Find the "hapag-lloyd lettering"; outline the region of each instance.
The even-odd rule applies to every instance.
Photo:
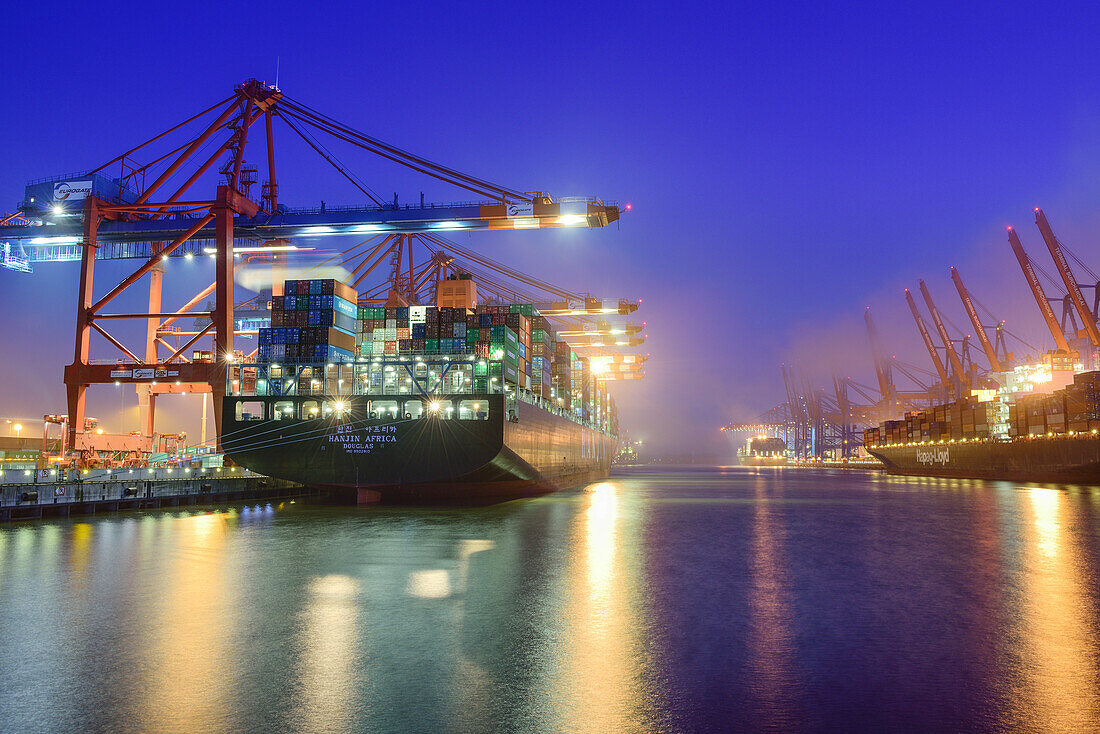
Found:
[[[918,449],[916,452],[916,460],[918,464],[927,465],[932,465],[936,464],[945,465],[950,462],[949,449],[945,447],[941,448],[936,447],[928,450],[922,450]]]

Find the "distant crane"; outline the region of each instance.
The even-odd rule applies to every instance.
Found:
[[[945,327],[939,312],[934,303],[925,282],[920,279],[919,287],[944,347],[952,368],[953,377],[956,381],[956,395],[961,395],[964,388],[968,390],[971,384],[971,379],[961,360],[952,340]]]
[[[1070,298],[1082,322],[1083,327],[1093,348],[1100,347],[1100,328],[1097,323],[1096,316],[1085,301],[1081,288],[1071,270],[1058,240],[1054,234],[1042,210],[1036,206],[1034,210],[1036,223],[1058,271],[1062,278]]]
[[[955,267],[950,267],[950,273],[988,361],[992,371],[997,372],[1003,371],[1008,360],[1007,349],[1004,339],[1003,321],[996,325],[996,346],[990,340],[971,297]],[[1001,355],[998,354],[998,346],[1001,350]]]
[[[1007,230],[1008,240],[1019,263],[1029,287],[1038,306],[1057,349],[1067,353],[1071,350],[1068,341],[1040,282],[1030,259],[1023,247],[1016,231],[1013,227],[1009,226]]]
[[[941,384],[948,387],[951,382],[945,367],[932,340],[921,314],[909,289],[905,289],[905,297],[918,329]]]

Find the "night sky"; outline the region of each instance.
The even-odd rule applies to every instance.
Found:
[[[1006,223],[1020,227],[1026,248],[1048,265],[1030,210],[1041,205],[1065,244],[1098,270],[1100,119],[1099,12],[1091,5],[1015,3],[874,3],[476,4],[367,4],[343,13],[319,2],[197,7],[190,3],[52,3],[23,4],[0,42],[5,114],[0,117],[0,211],[10,212],[31,178],[88,169],[217,101],[248,77],[274,81],[290,96],[388,142],[505,186],[560,195],[592,195],[633,205],[619,226],[592,231],[491,233],[463,236],[482,252],[570,289],[645,301],[636,317],[647,322],[648,379],[614,387],[624,425],[655,452],[730,451],[717,427],[732,419],[749,419],[784,399],[778,363],[793,360],[826,378],[834,368],[869,385],[875,383],[861,319],[868,304],[892,353],[924,367],[926,359],[900,293],[924,277],[952,322],[968,327],[947,271],[955,264],[978,299],[1033,345],[1051,346],[1004,236]],[[0,415],[28,419],[65,410],[62,367],[71,360],[77,266],[42,264],[32,276],[0,270],[5,315],[0,322]],[[362,196],[289,136],[278,165],[281,201],[292,206],[362,202]],[[468,195],[348,150],[341,158],[376,190],[406,200],[464,200]],[[164,399],[158,430],[184,429],[197,437],[197,396]],[[166,308],[212,280],[210,264],[172,261],[169,271],[188,275],[166,289]],[[119,405],[133,406],[133,395],[94,387],[88,412],[120,431]],[[104,288],[123,273],[118,266],[99,265]],[[104,344],[94,356],[114,356]]]

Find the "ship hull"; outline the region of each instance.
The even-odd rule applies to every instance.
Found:
[[[1090,437],[1063,437],[1051,439],[1025,439],[1009,442],[992,441],[973,443],[940,444],[921,446],[879,446],[867,448],[868,453],[881,460],[887,471],[892,474],[1073,484],[1100,485],[1100,438]]]
[[[388,421],[363,418],[367,411],[352,398],[344,399],[348,406],[345,415],[305,421],[238,420],[237,400],[227,400],[223,417],[225,454],[236,463],[263,474],[324,489],[340,501],[362,504],[376,502],[482,502],[537,495],[607,477],[616,447],[615,438],[534,405],[518,402],[515,420],[506,420],[502,395],[478,396],[489,407],[484,420],[461,420],[430,417]],[[252,406],[265,399],[248,398]],[[265,406],[263,416],[275,414]]]

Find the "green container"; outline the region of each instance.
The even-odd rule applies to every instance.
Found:
[[[503,341],[506,337],[506,332],[510,331],[505,325],[494,325],[490,327],[490,341]]]
[[[429,353],[438,353],[439,349],[439,339],[425,339],[425,351]]]
[[[498,361],[490,361],[488,364],[489,376],[494,377],[500,377],[502,373],[502,362]]]
[[[476,393],[487,393],[488,391],[489,382],[487,377],[474,377],[472,384],[472,390]]]
[[[474,365],[474,377],[486,377],[488,374],[488,363],[483,360],[478,360]]]

